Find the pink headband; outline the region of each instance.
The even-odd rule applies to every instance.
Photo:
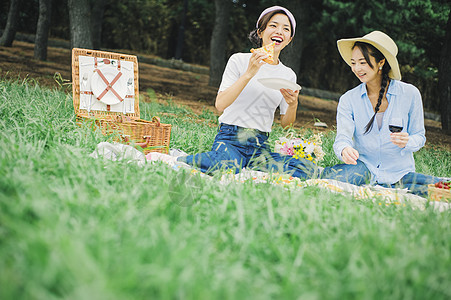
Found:
[[[257,21],[256,28],[258,28],[258,24],[261,18],[265,15],[271,12],[280,10],[285,12],[287,15],[291,23],[293,32],[292,32],[291,36],[294,36],[295,33],[296,23],[295,19],[291,12],[287,9],[283,7],[279,6],[271,6],[273,7],[266,8],[261,14]]]

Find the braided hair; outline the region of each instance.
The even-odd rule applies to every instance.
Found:
[[[374,109],[375,111],[374,115],[370,120],[365,127],[365,131],[364,134],[366,134],[372,129],[375,117],[379,110],[382,102],[383,97],[388,86],[389,81],[389,77],[388,75],[391,68],[387,61],[382,68],[382,76],[381,87],[378,98],[377,103]],[[381,61],[381,60],[385,58],[381,52],[376,48],[370,44],[362,42],[356,42],[352,48],[358,47],[361,51],[366,61],[371,68],[375,68],[374,67],[369,57],[370,55],[374,57],[377,63]]]

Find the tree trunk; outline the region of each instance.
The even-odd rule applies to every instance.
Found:
[[[301,30],[305,27],[303,25],[302,27],[304,16],[305,11],[309,11],[304,6],[303,8],[302,1],[297,0],[293,0],[288,2],[290,10],[293,14],[296,20],[297,25],[295,35],[293,38],[291,43],[283,50],[281,55],[281,59],[285,65],[291,68],[297,74],[299,79],[299,75],[301,68],[301,62],[303,46],[303,40],[304,32]]]
[[[47,51],[48,37],[50,25],[51,15],[51,0],[39,0],[39,15],[36,34],[35,41],[34,54],[34,58],[43,61],[47,59]]]
[[[92,49],[93,47],[91,31],[90,13],[89,0],[68,0],[68,5],[70,25],[71,48],[79,47],[80,48]]]
[[[215,21],[210,44],[210,72],[209,85],[217,87],[220,85],[222,74],[224,70],[226,62],[226,46],[229,24],[229,20],[232,2],[228,0],[215,0]]]
[[[19,12],[20,0],[11,0],[8,15],[7,22],[5,28],[1,37],[0,38],[0,46],[2,46],[11,47],[16,34]]]
[[[104,0],[95,0],[91,2],[93,3],[92,4],[91,25],[93,49],[100,49],[102,40],[102,30],[103,18],[105,9],[106,1]]]
[[[440,99],[441,119],[442,129],[446,134],[451,135],[451,54],[451,11],[450,11],[446,28],[445,40],[443,46],[440,62],[439,69],[439,91]]]
[[[179,60],[182,59],[184,40],[184,36],[185,26],[186,16],[188,9],[188,0],[184,0],[184,8],[182,13],[182,17],[179,29],[177,41],[177,44],[174,58]]]

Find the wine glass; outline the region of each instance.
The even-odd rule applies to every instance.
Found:
[[[392,133],[401,132],[403,129],[403,122],[402,118],[392,118],[389,123],[389,129]]]

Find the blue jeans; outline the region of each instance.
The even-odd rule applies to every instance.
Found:
[[[233,125],[221,124],[212,147],[211,151],[177,158],[177,160],[199,168],[204,173],[210,174],[217,170],[222,169],[233,170],[237,174],[243,167],[252,168],[260,171],[271,172],[288,173],[295,177],[306,179],[318,178],[329,179],[333,179],[357,185],[361,185],[369,182],[370,178],[370,172],[362,162],[358,161],[357,165],[351,165],[341,164],[331,167],[327,167],[321,172],[317,165],[310,161],[305,159],[296,159],[291,156],[271,152],[269,146],[266,142],[268,138],[269,134],[253,129],[248,129]]]
[[[355,185],[362,185],[370,183],[371,177],[371,173],[364,163],[358,159],[356,165],[344,164],[338,164],[334,166],[325,168],[322,173],[321,176],[322,179],[332,179],[348,183]]]
[[[296,159],[291,156],[271,152],[267,140],[270,134],[253,129],[243,128],[235,125],[221,124],[212,147],[211,151],[177,158],[178,160],[198,168],[205,173],[210,174],[217,170],[222,169],[233,170],[236,174],[244,167],[266,172],[271,172],[288,173],[295,177],[307,179],[317,177],[320,172],[318,167],[312,162],[305,159]]]
[[[330,168],[326,168],[322,174],[321,178],[334,179],[354,184],[355,185],[362,185],[370,182],[371,174],[365,164],[359,160],[357,160],[357,165],[340,164]],[[389,188],[407,188],[412,193],[421,196],[426,196],[428,191],[428,184],[439,182],[441,178],[414,172],[410,172],[405,175],[397,182],[393,184],[385,184],[377,183],[378,185]]]
[[[356,185],[361,185],[370,183],[371,176],[370,172],[364,163],[357,159],[357,165],[339,164],[331,167],[327,167],[321,172],[317,165],[305,159],[296,159],[291,156],[271,152],[269,146],[266,142],[270,134],[253,129],[248,129],[233,125],[221,124],[212,147],[211,151],[188,156],[180,157],[177,160],[188,164],[198,168],[203,172],[209,174],[221,169],[232,170],[237,173],[244,167],[266,172],[271,172],[288,173],[295,177],[306,179],[318,178],[327,179],[332,179]],[[382,186],[395,188],[408,188],[412,193],[424,196],[427,192],[427,184],[438,182],[441,179],[431,176],[412,172],[407,174],[398,182],[394,184],[379,184]]]
[[[391,184],[378,184],[385,187],[398,188],[408,188],[411,193],[421,196],[426,196],[428,191],[428,184],[436,183],[440,181],[440,178],[433,176],[423,174],[414,172],[409,172],[400,179],[397,183]]]

